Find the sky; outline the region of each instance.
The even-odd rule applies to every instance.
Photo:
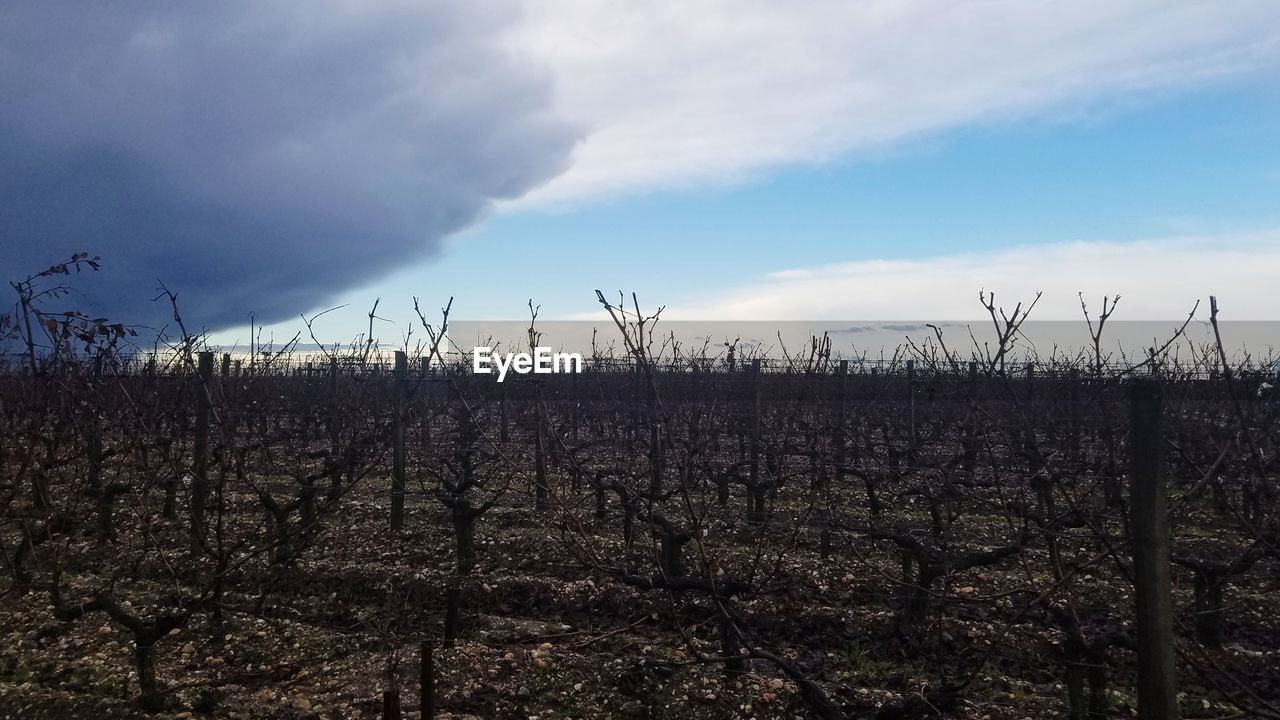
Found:
[[[299,317],[344,304],[316,322],[325,339],[346,339],[365,328],[369,306],[379,297],[379,334],[397,338],[413,318],[413,296],[435,309],[452,297],[455,319],[520,319],[531,297],[546,319],[599,318],[594,290],[633,292],[674,320],[968,319],[981,317],[980,288],[1011,304],[1043,291],[1037,319],[1078,319],[1080,292],[1097,305],[1104,294],[1123,296],[1117,320],[1183,318],[1197,300],[1216,293],[1225,319],[1275,320],[1280,259],[1280,7],[1271,0],[1034,2],[906,0],[666,3],[637,1],[331,2],[307,4],[232,2],[205,7],[129,1],[111,5],[59,2],[0,9],[0,96],[0,183],[0,258],[10,275],[82,249],[102,256],[104,268],[77,300],[145,323],[164,324],[168,310],[151,301],[159,280],[178,291],[185,318],[223,343],[247,339],[250,312],[280,338],[301,328]]]

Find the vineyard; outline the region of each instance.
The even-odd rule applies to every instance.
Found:
[[[1130,366],[1088,352],[1069,360],[1014,357],[1017,311],[991,345],[965,352],[909,346],[883,364],[843,360],[822,337],[786,358],[657,349],[643,318],[614,308],[623,354],[589,358],[582,374],[477,377],[432,346],[383,355],[362,344],[300,356],[283,351],[232,356],[187,336],[157,354],[121,352],[122,330],[79,316],[36,317],[52,351],[17,353],[0,379],[0,480],[4,581],[0,588],[0,712],[9,717],[463,718],[1097,718],[1134,716],[1139,699],[1186,718],[1280,718],[1280,506],[1277,492],[1280,397],[1263,366],[1207,347],[1176,360],[1165,346]]]

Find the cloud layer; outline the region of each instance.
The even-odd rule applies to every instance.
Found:
[[[1081,320],[1078,292],[1082,293],[1096,317],[1104,295],[1123,295],[1116,320],[1158,320],[1184,318],[1198,300],[1202,301],[1197,317],[1208,318],[1208,295],[1217,295],[1224,320],[1275,320],[1275,277],[1280,264],[1280,230],[1266,233],[1232,237],[1156,239],[1133,243],[1075,242],[1027,246],[985,253],[960,254],[911,260],[872,260],[776,272],[741,288],[725,292],[705,304],[673,304],[663,316],[669,319],[765,320],[824,320],[889,319],[970,320],[987,316],[976,295],[980,289],[996,292],[996,302],[1010,311],[1018,302],[1029,303],[1039,290],[1044,293],[1032,318],[1039,320]]]
[[[734,180],[781,165],[826,161],[917,135],[978,122],[998,122],[1034,114],[1071,115],[1140,90],[1187,87],[1216,77],[1274,66],[1280,58],[1280,4],[1270,0],[1081,0],[1066,2],[895,0],[799,0],[795,2],[705,0],[677,3],[628,0],[525,0],[527,20],[508,28],[509,42],[540,59],[556,78],[556,105],[591,128],[591,135],[576,149],[570,170],[529,197],[534,204]]]
[[[25,274],[80,249],[103,256],[104,272],[87,284],[99,307],[130,320],[162,321],[167,310],[150,302],[158,278],[177,290],[191,320],[215,326],[244,322],[250,310],[266,321],[295,315],[347,287],[434,252],[441,236],[473,223],[495,199],[513,198],[560,172],[580,131],[554,114],[547,74],[499,43],[503,29],[520,10],[510,3],[394,2],[276,2],[162,3],[128,0],[121,2],[7,3],[0,12],[0,248],[0,262],[11,277]]]
[[[390,270],[432,256],[441,237],[476,222],[494,202],[539,205],[732,181],[784,165],[823,162],[946,128],[1038,114],[1069,115],[1138,90],[1180,87],[1275,66],[1280,58],[1280,5],[1271,0],[1080,0],[1072,3],[801,0],[787,3],[702,0],[676,4],[646,0],[503,0],[469,4],[434,0],[320,0],[306,4],[245,0],[209,4],[63,1],[4,5],[0,13],[0,263],[12,278],[82,249],[101,254],[106,270],[88,286],[103,311],[132,320],[163,321],[166,309],[150,302],[158,278],[179,291],[191,320],[211,327],[291,317]]]

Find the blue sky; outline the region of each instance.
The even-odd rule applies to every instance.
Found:
[[[973,298],[982,287],[1013,303],[1043,290],[1039,319],[1078,318],[1078,296],[1124,295],[1118,320],[1173,319],[1213,292],[1231,319],[1274,319],[1280,249],[1280,4],[1272,0],[1076,0],[1070,3],[946,0],[797,0],[790,2],[619,0],[384,0],[287,3],[229,0],[211,5],[123,3],[85,9],[54,2],[0,7],[0,229],[0,258],[8,268],[40,268],[80,250],[103,257],[103,271],[77,281],[83,310],[143,326],[170,322],[168,309],[153,301],[158,281],[177,291],[188,324],[213,330],[215,340],[245,339],[251,313],[286,338],[299,328],[298,316],[347,303],[318,327],[327,340],[349,338],[364,328],[367,308],[381,296],[380,313],[405,327],[415,295],[432,308],[455,296],[455,318],[520,319],[532,297],[548,318],[598,317],[592,291],[635,291],[674,320],[970,319],[982,313]]]
[[[543,317],[563,318],[594,310],[594,289],[638,291],[651,304],[689,304],[780,270],[872,259],[925,259],[940,255],[1079,240],[1119,243],[1186,235],[1224,236],[1280,229],[1280,89],[1267,77],[1248,77],[1179,93],[1155,92],[1099,104],[1066,116],[1050,115],[983,123],[901,142],[822,165],[791,167],[712,187],[656,191],[550,208],[528,208],[499,212],[447,242],[442,256],[345,295],[354,319],[380,294],[386,304],[415,295],[437,305],[454,294],[456,317],[481,319],[519,319],[530,296],[543,307]],[[1158,318],[1181,316],[1187,310],[1179,305]]]

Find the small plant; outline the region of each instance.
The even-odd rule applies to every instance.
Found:
[[[850,641],[839,653],[843,669],[847,672],[867,681],[876,681],[895,676],[913,676],[924,673],[924,665],[917,661],[902,660],[897,662],[881,659],[872,652],[855,641]]]

